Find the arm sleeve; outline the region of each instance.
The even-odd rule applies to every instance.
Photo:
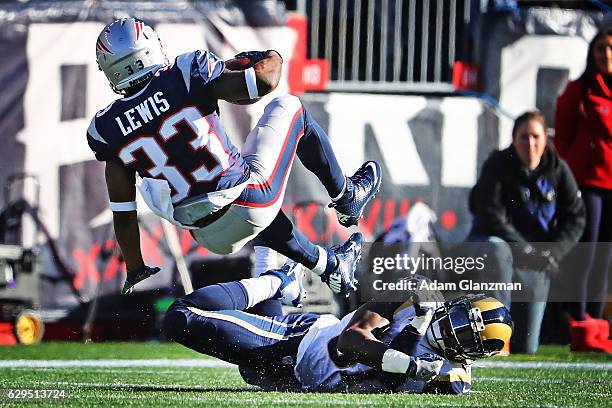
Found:
[[[518,249],[523,249],[528,243],[521,233],[515,228],[508,218],[506,208],[502,201],[502,181],[499,176],[502,172],[499,167],[504,164],[495,163],[500,160],[498,155],[494,154],[484,164],[479,178],[470,198],[470,203],[474,214],[478,216],[484,224],[488,235],[492,235],[497,236],[507,242],[512,242],[517,243]]]
[[[579,107],[581,92],[581,86],[579,81],[575,81],[568,84],[565,90],[558,98],[556,103],[555,118],[555,131],[554,144],[557,150],[562,157],[567,157],[571,145],[575,136],[580,113]]]
[[[123,166],[123,163],[119,159],[114,153],[113,149],[103,137],[97,130],[95,124],[95,116],[91,122],[89,127],[87,131],[87,141],[90,148],[94,153],[96,159],[103,162],[112,161],[117,163]]]
[[[558,261],[569,251],[580,238],[586,225],[586,214],[585,207],[576,182],[568,166],[562,159],[560,162],[560,172],[559,183],[557,189],[557,225],[550,240],[555,243],[551,248],[551,250]]]
[[[176,59],[176,64],[182,74],[185,85],[188,91],[195,87],[203,87],[221,75],[225,69],[225,62],[213,53],[209,51],[199,50],[180,55]]]
[[[93,152],[95,156],[96,160],[104,162],[110,160],[111,156],[107,145],[95,139],[87,132],[87,141],[90,148]]]

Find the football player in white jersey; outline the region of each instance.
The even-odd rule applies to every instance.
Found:
[[[355,289],[355,266],[359,258],[362,236],[355,233],[342,247],[324,248],[313,244],[293,226],[281,209],[289,172],[296,154],[306,167],[317,176],[329,194],[341,225],[356,225],[366,204],[374,197],[381,184],[381,168],[376,162],[367,161],[350,177],[345,176],[336,159],[327,135],[295,96],[287,95],[273,99],[239,151],[224,132],[218,113],[218,100],[240,103],[253,102],[275,89],[279,81],[283,62],[279,53],[273,50],[242,52],[230,61],[223,61],[210,51],[198,50],[180,55],[172,61],[168,61],[155,31],[145,23],[132,17],[113,21],[103,29],[96,42],[97,61],[113,90],[123,96],[95,115],[87,131],[87,140],[97,159],[106,162],[106,179],[117,240],[124,256],[128,273],[123,292],[128,294],[135,284],[160,270],[144,264],[140,248],[135,196],[135,175],[143,179],[138,189],[153,212],[182,228],[189,229],[197,242],[217,254],[233,254],[255,237],[265,246],[271,248],[311,269],[336,293],[346,294]]]
[[[303,295],[301,266],[288,261],[281,269],[267,271],[259,277],[208,286],[177,299],[167,312],[164,321],[164,329],[169,338],[199,352],[236,364],[246,382],[268,389],[327,391],[358,391],[362,392],[401,391],[427,393],[468,394],[471,389],[471,364],[473,360],[497,354],[509,342],[513,324],[507,309],[498,300],[482,295],[471,295],[444,302],[439,291],[403,291],[399,293],[384,293],[339,320],[335,316],[304,313],[267,317],[248,313],[243,311],[266,298],[281,299],[285,304],[298,305]],[[418,287],[423,277],[414,275],[414,287]]]

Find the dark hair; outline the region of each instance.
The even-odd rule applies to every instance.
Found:
[[[547,127],[546,120],[544,116],[540,111],[536,110],[527,111],[522,114],[516,118],[512,130],[512,138],[514,139],[516,133],[519,127],[525,123],[530,122],[528,121],[534,120],[539,121],[542,125],[546,132]]]
[[[583,73],[580,77],[584,89],[590,89],[590,86],[594,78],[597,73],[597,68],[595,63],[594,52],[594,46],[597,41],[601,38],[607,36],[612,36],[612,27],[605,27],[600,29],[590,42],[589,44],[587,56],[587,61],[585,69]]]
[[[601,38],[612,34],[612,27],[608,26],[607,27],[601,28],[589,43],[587,55],[587,60],[585,70],[579,78],[582,90],[581,91],[582,96],[579,105],[579,112],[583,117],[587,117],[586,107],[588,103],[588,99],[587,97],[595,85],[595,78],[598,72],[595,61],[594,54],[595,43]]]

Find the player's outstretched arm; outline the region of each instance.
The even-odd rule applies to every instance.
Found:
[[[249,100],[253,100],[263,96],[273,91],[277,86],[280,80],[283,60],[279,53],[273,49],[266,51],[252,51],[241,53],[231,60],[226,61],[226,70],[217,78],[211,82],[212,93],[215,98],[232,102]]]
[[[122,294],[130,294],[137,283],[160,271],[159,267],[150,267],[144,264],[141,252],[140,244],[139,229],[136,210],[135,173],[126,169],[118,164],[110,161],[106,165],[105,175],[113,218],[113,222],[116,238],[125,260],[127,272],[126,280],[121,291]]]
[[[139,230],[135,201],[136,197],[135,178],[135,174],[116,163],[110,161],[106,163],[105,175],[107,187],[113,213],[113,224],[116,238],[123,255],[126,265],[127,271],[135,271],[143,268],[144,264],[141,252]]]
[[[338,351],[349,360],[359,362],[386,372],[406,374],[412,378],[419,380],[429,381],[438,374],[442,366],[442,361],[433,356],[429,359],[414,357],[410,351],[424,334],[439,301],[443,300],[440,293],[420,293],[416,291],[406,291],[398,301],[387,301],[398,294],[383,293],[378,298],[361,306],[354,314],[351,320],[340,336],[337,343]],[[375,329],[386,326],[392,321],[394,314],[403,308],[414,305],[416,315],[406,329],[406,346],[399,350],[394,349],[377,339],[373,333]],[[417,277],[411,278],[419,281],[425,278]]]
[[[387,326],[390,322],[393,312],[400,304],[368,302],[356,310],[351,320],[340,336],[337,343],[338,351],[350,360],[362,363],[372,367],[376,367],[380,368],[383,355],[389,347],[374,336],[373,330]]]

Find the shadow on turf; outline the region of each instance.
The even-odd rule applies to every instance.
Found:
[[[118,385],[94,386],[82,386],[78,388],[88,389],[131,392],[208,392],[264,392],[265,390],[255,387],[232,388],[228,387],[191,387],[167,386],[159,385],[161,386],[144,385],[140,386],[130,385],[129,386],[117,384]]]
[[[309,394],[311,391],[299,389],[267,389],[256,387],[230,388],[232,387],[188,387],[166,386],[153,386],[147,385],[139,386],[129,385],[131,386],[117,385],[108,385],[106,386],[79,386],[79,389],[100,390],[128,392],[139,392],[143,393],[150,392],[232,392],[245,393],[245,392],[254,393],[285,392],[300,393]],[[372,395],[375,394],[387,394],[390,392],[378,390],[372,390],[368,391],[361,389],[337,391],[316,391],[317,394],[335,393]]]

